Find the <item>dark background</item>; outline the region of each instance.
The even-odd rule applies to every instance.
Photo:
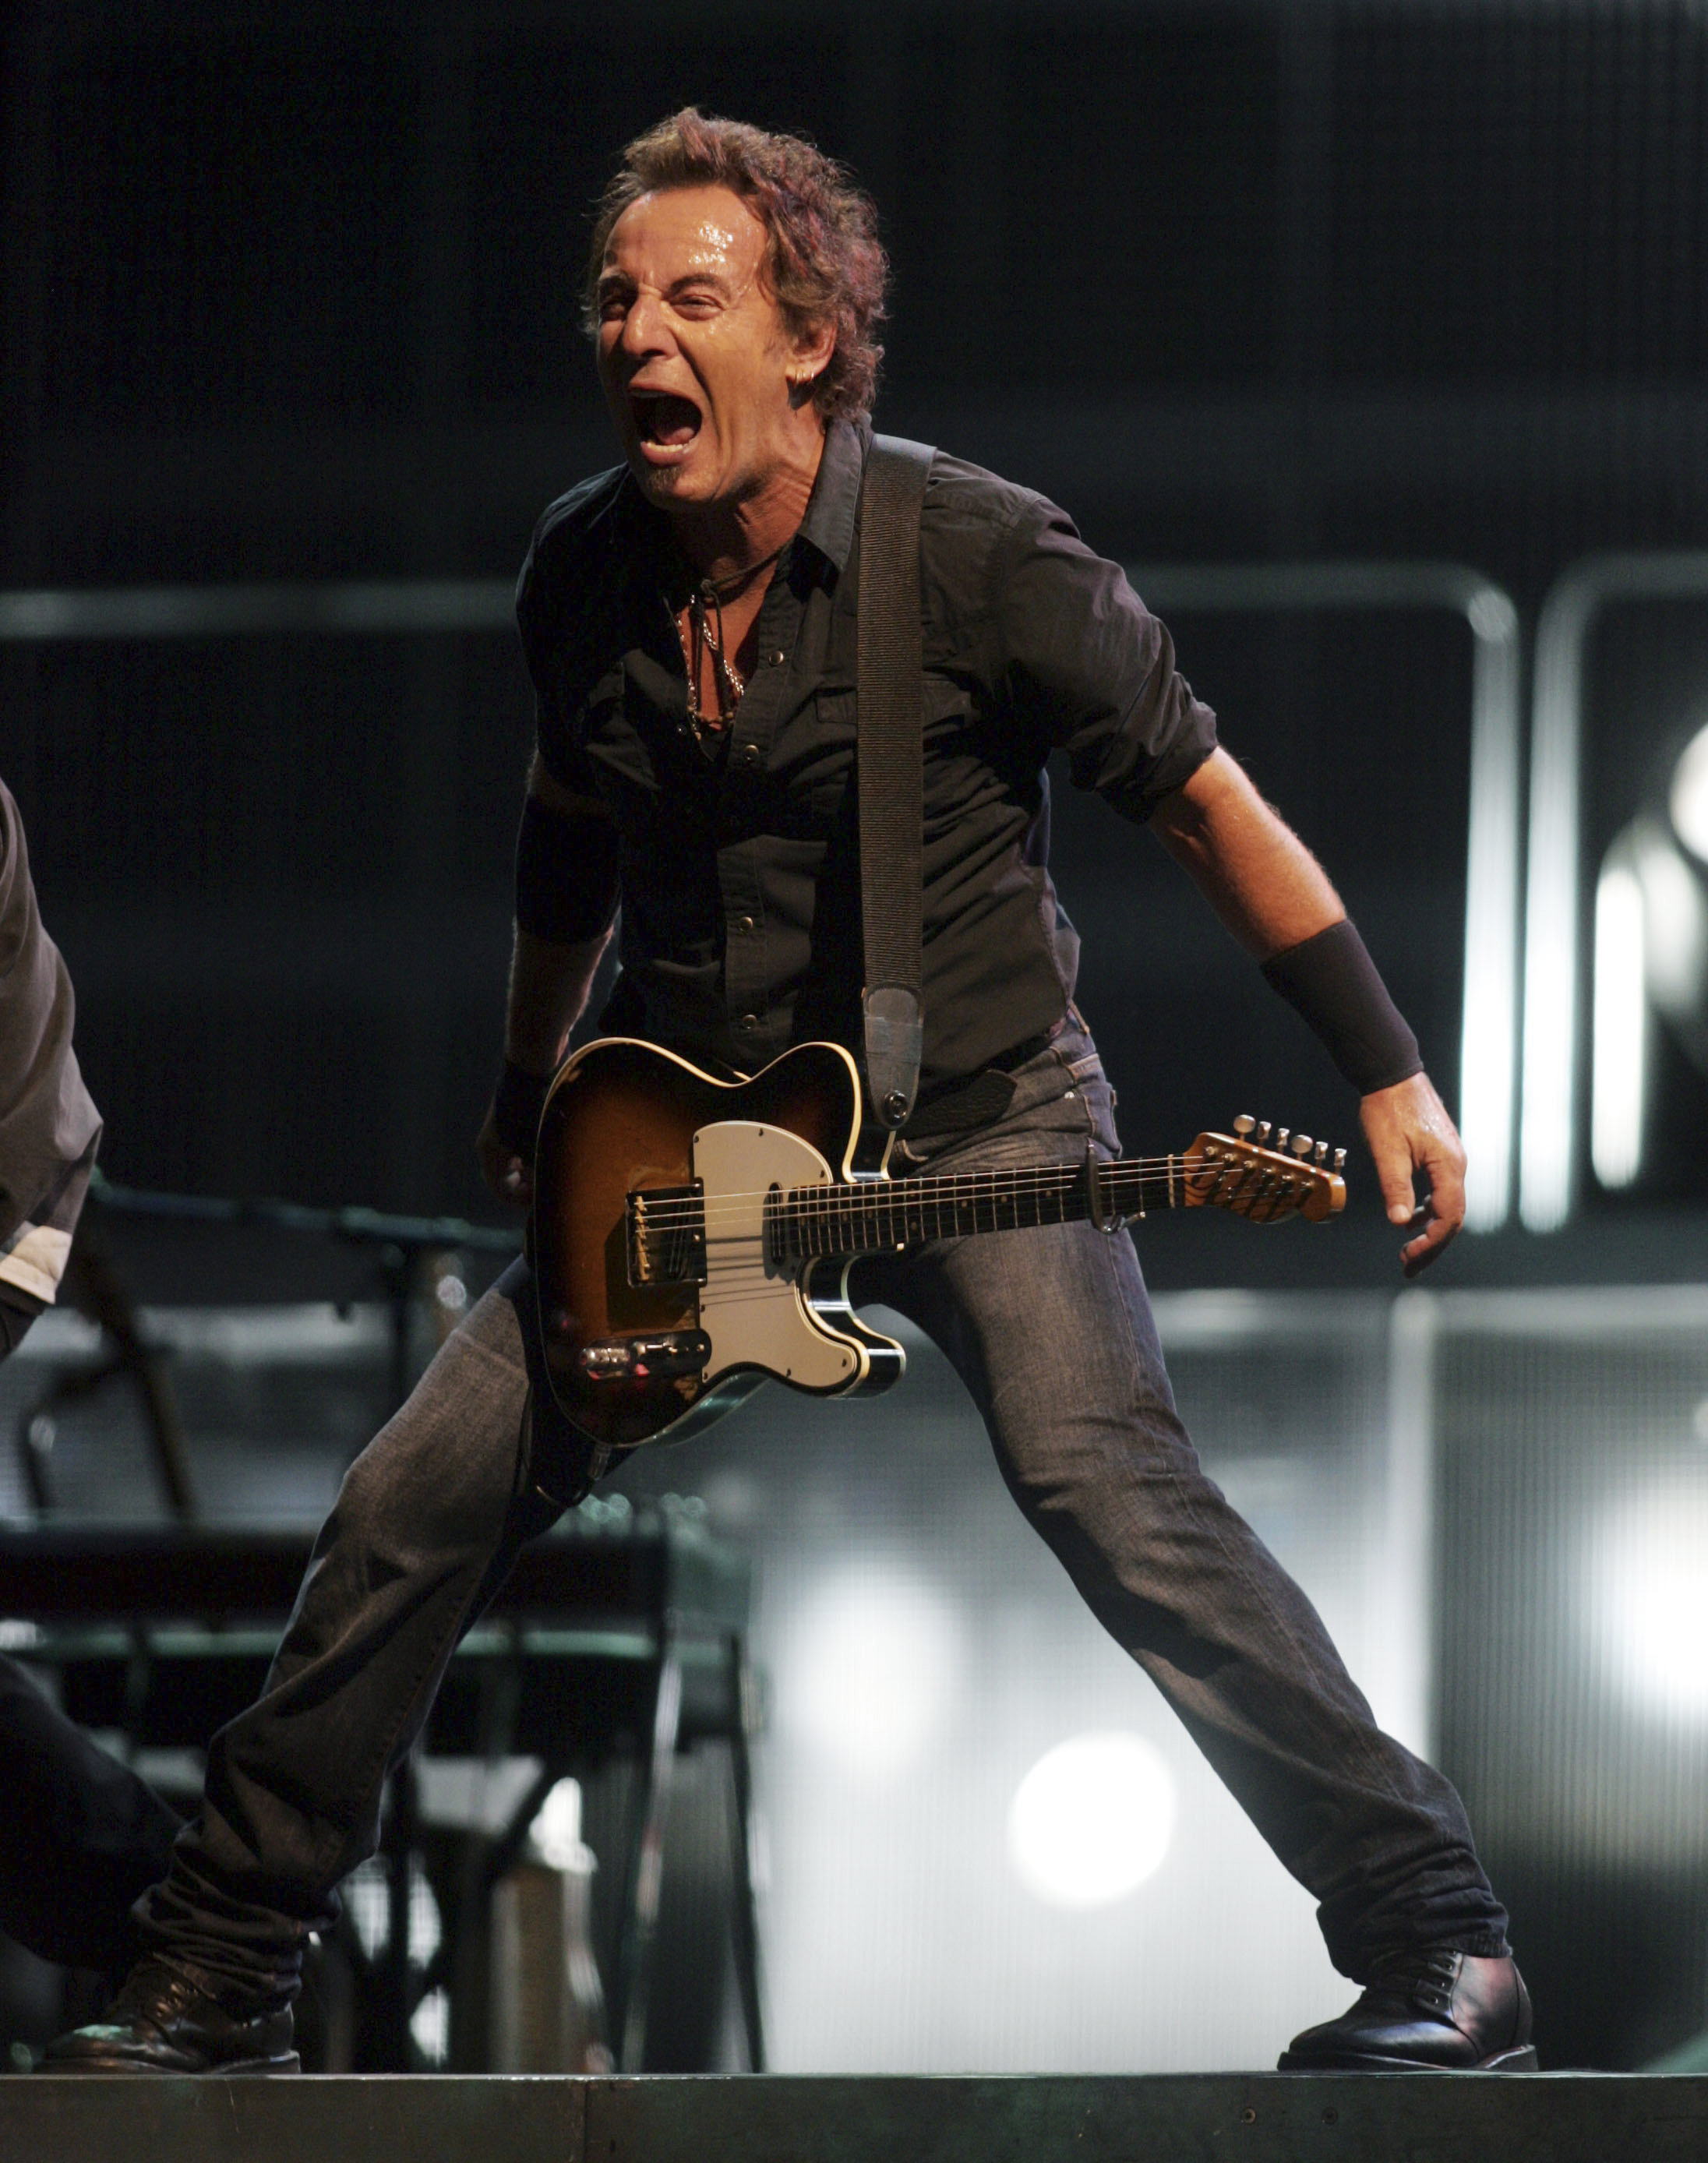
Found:
[[[1529,621],[1553,576],[1590,547],[1700,542],[1708,470],[1703,160],[1708,33],[1686,8],[1065,5],[521,5],[13,7],[4,34],[2,585],[16,588],[424,574],[511,575],[542,504],[610,455],[574,308],[589,205],[626,138],[682,100],[811,133],[876,191],[896,270],[880,423],[981,459],[1064,500],[1098,547],[1128,561],[1456,558],[1505,584]],[[0,767],[22,800],[45,909],[78,978],[81,1054],[108,1121],[107,1169],[134,1183],[480,1212],[471,1149],[498,1045],[511,841],[531,716],[511,641],[485,635],[0,648]],[[1451,1097],[1457,1076],[1470,640],[1449,617],[1176,619],[1183,663],[1239,756],[1330,865]],[[1092,805],[1063,801],[1056,855],[1064,894],[1088,935],[1083,998],[1120,1087],[1129,1146],[1169,1146],[1242,1108],[1350,1140],[1356,1107],[1293,1017],[1265,991],[1151,844]],[[1197,1242],[1191,1270],[1242,1267],[1236,1248]]]

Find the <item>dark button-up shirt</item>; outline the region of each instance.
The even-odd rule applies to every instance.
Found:
[[[828,1036],[859,1052],[862,961],[855,757],[860,484],[870,432],[833,422],[804,521],[778,564],[757,622],[757,663],[719,756],[709,758],[687,724],[685,663],[673,617],[693,584],[668,526],[623,469],[589,479],[547,510],[519,581],[518,617],[537,699],[539,757],[548,774],[584,802],[575,926],[591,938],[621,909],[626,1028],[749,1071],[795,1041]],[[1190,776],[1215,745],[1213,717],[1176,671],[1171,641],[1114,566],[1090,552],[1065,515],[1037,495],[940,453],[931,466],[920,531],[925,687],[924,1066],[927,1082],[972,1073],[1059,1022],[1074,988],[1078,941],[1058,904],[1048,870],[1048,754],[1064,751],[1072,778],[1139,822]]]

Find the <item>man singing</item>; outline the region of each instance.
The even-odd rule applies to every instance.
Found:
[[[538,744],[521,820],[504,1071],[478,1146],[495,1189],[522,1202],[541,1106],[621,908],[623,978],[605,1026],[747,1071],[811,1037],[861,1049],[859,850],[853,830],[860,506],[886,270],[869,202],[809,144],[686,111],[632,144],[604,201],[590,251],[586,317],[624,464],[574,489],[544,514],[521,577],[518,615],[538,704]],[[1463,1218],[1460,1141],[1328,878],[1229,757],[1179,674],[1167,634],[1059,511],[1031,493],[941,454],[930,469],[919,545],[925,678],[924,1084],[892,1167],[962,1171],[1115,1154],[1112,1092],[1072,998],[1077,949],[1045,867],[1048,754],[1065,751],[1074,780],[1155,833],[1352,1081],[1391,1222],[1412,1226],[1417,1173],[1428,1197],[1402,1256],[1410,1274],[1437,1257]],[[983,1416],[1007,1485],[1100,1621],[1152,1678],[1288,1870],[1315,1894],[1331,1958],[1363,1992],[1344,2016],[1295,2040],[1284,2068],[1531,2068],[1530,2007],[1459,1799],[1446,1781],[1380,1731],[1310,1605],[1202,1473],[1175,1410],[1131,1239],[1081,1223],[935,1244],[871,1267],[862,1289],[912,1317],[955,1364]],[[335,1886],[376,1844],[382,1783],[419,1731],[452,1651],[527,1539],[576,1495],[542,1372],[524,1263],[479,1304],[343,1482],[261,1700],[215,1739],[202,1809],[137,1914],[145,1951],[103,2024],[60,2040],[54,2070],[288,2070],[302,1941],[332,1918]]]

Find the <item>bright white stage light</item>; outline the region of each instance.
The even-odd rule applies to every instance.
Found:
[[[794,1727],[852,1772],[880,1778],[896,1773],[920,1756],[946,1712],[959,1664],[959,1634],[951,1611],[929,1590],[886,1572],[862,1569],[835,1579],[822,1588],[788,1634],[778,1667],[778,1720]]]
[[[578,1781],[565,1777],[551,1788],[530,1827],[530,1839],[541,1858],[549,1867],[565,1872],[585,1869],[592,1865],[592,1855],[581,1839],[582,1793]]]
[[[1704,725],[1689,742],[1676,764],[1671,785],[1669,806],[1672,823],[1679,839],[1698,859],[1708,863],[1708,725]]]
[[[1597,1178],[1606,1188],[1626,1187],[1636,1178],[1642,1159],[1647,1017],[1643,887],[1622,848],[1610,854],[1598,882],[1595,924],[1591,1125],[1592,1161]]]
[[[1643,1497],[1616,1525],[1605,1552],[1597,1606],[1618,1675],[1632,1696],[1653,1713],[1694,1723],[1708,1718],[1708,1482],[1699,1479]]]
[[[1120,1900],[1155,1873],[1168,1851],[1176,1820],[1176,1798],[1173,1775],[1158,1749],[1137,1735],[1115,1731],[1083,1733],[1050,1750],[1025,1775],[1014,1797],[1008,1818],[1007,1846],[1010,1864],[1025,1888],[1045,1904],[1067,1909],[1088,1909]]]
[[[1708,987],[1708,916],[1700,882],[1663,827],[1651,819],[1639,818],[1630,830],[1644,904],[1646,980],[1650,995],[1662,1011],[1675,1017],[1690,1017],[1700,1011]]]

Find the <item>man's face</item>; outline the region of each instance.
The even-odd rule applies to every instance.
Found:
[[[762,273],[768,236],[762,221],[732,190],[710,186],[651,192],[628,207],[613,228],[600,280],[598,364],[601,383],[628,463],[651,500],[668,510],[734,501],[755,492],[787,457],[801,416],[790,409],[790,374],[803,366]]]

